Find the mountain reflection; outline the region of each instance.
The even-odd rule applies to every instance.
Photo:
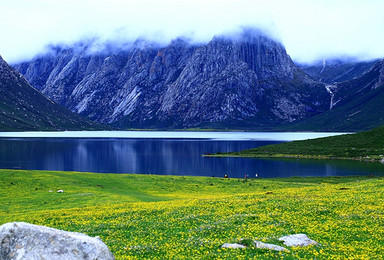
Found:
[[[74,138],[63,139],[55,138],[22,138],[8,139],[2,138],[0,142],[0,168],[7,168],[45,170],[85,171],[107,173],[127,173],[173,175],[208,176],[222,177],[227,174],[231,177],[242,178],[247,174],[251,177],[255,177],[256,173],[261,177],[317,176],[353,175],[362,174],[384,174],[384,167],[379,165],[352,161],[308,160],[282,159],[217,158],[203,158],[201,154],[208,153],[235,151],[278,142],[266,141],[231,141],[199,139],[100,139]]]

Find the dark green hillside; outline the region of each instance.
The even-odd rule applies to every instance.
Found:
[[[88,130],[105,129],[105,127],[85,119],[56,104],[42,95],[27,82],[24,77],[11,67],[0,57],[0,131],[21,131],[44,130]]]
[[[384,124],[384,85],[381,86],[365,94],[356,97],[356,99],[342,106],[333,109],[327,112],[308,119],[302,120],[279,128],[280,130],[305,131],[303,130],[314,131],[361,131],[374,128]]]
[[[333,97],[333,108],[327,112],[314,117],[295,122],[287,125],[281,126],[279,130],[288,130],[333,131],[362,131],[374,128],[384,124],[384,60],[380,60],[375,63],[370,70],[365,73],[361,76],[352,80],[336,84],[332,87]]]
[[[372,130],[355,134],[349,134],[331,137],[314,139],[309,140],[289,142],[275,145],[270,145],[242,151],[225,154],[223,156],[265,157],[299,157],[322,158],[335,158],[354,159],[377,160],[383,160],[384,156],[384,126],[381,126]]]

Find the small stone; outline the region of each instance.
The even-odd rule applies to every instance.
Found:
[[[246,248],[245,246],[240,244],[234,243],[226,243],[222,245],[221,248],[225,248],[238,249],[238,248],[242,249]]]
[[[264,243],[260,241],[254,241],[255,247],[261,249],[268,249],[276,251],[288,251],[289,253],[289,250],[283,247],[273,244]]]
[[[284,241],[284,244],[287,246],[298,246],[300,247],[312,245],[318,245],[318,242],[315,241],[311,239],[305,234],[294,234],[296,235],[292,235],[284,236],[279,238],[279,241]]]
[[[50,190],[48,191],[51,193],[54,191]]]
[[[58,190],[57,193],[63,193],[65,191],[61,190]]]

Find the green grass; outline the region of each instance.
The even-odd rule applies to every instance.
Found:
[[[118,259],[274,259],[278,258],[291,259],[380,259],[384,248],[384,179],[377,177],[348,177],[264,179],[249,179],[245,180],[202,177],[190,177],[62,172],[0,170],[0,224],[13,221],[23,221],[71,231],[82,232],[92,236],[100,236]],[[256,240],[283,245],[277,240],[280,236],[304,232],[322,245],[302,248],[289,248],[290,252],[280,253],[253,248],[251,241]],[[221,249],[221,244],[228,243],[246,243],[250,247],[241,250]],[[63,189],[65,193],[57,193],[57,189]]]
[[[384,157],[384,126],[382,126],[372,130],[355,134],[349,134],[338,136],[299,141],[289,142],[273,145],[264,146],[252,149],[245,150],[238,152],[225,153],[212,155],[213,156],[228,156],[251,157],[292,157],[296,158],[341,159],[348,159],[374,161],[381,161]]]

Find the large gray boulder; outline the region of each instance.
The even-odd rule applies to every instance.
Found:
[[[40,226],[22,222],[12,222],[0,226],[0,260],[16,259],[41,260],[47,259],[52,260],[67,259],[65,260],[75,259],[94,260],[92,259],[106,260],[115,259],[113,255],[99,237],[94,238],[82,233],[70,232],[60,230],[43,226]]]

